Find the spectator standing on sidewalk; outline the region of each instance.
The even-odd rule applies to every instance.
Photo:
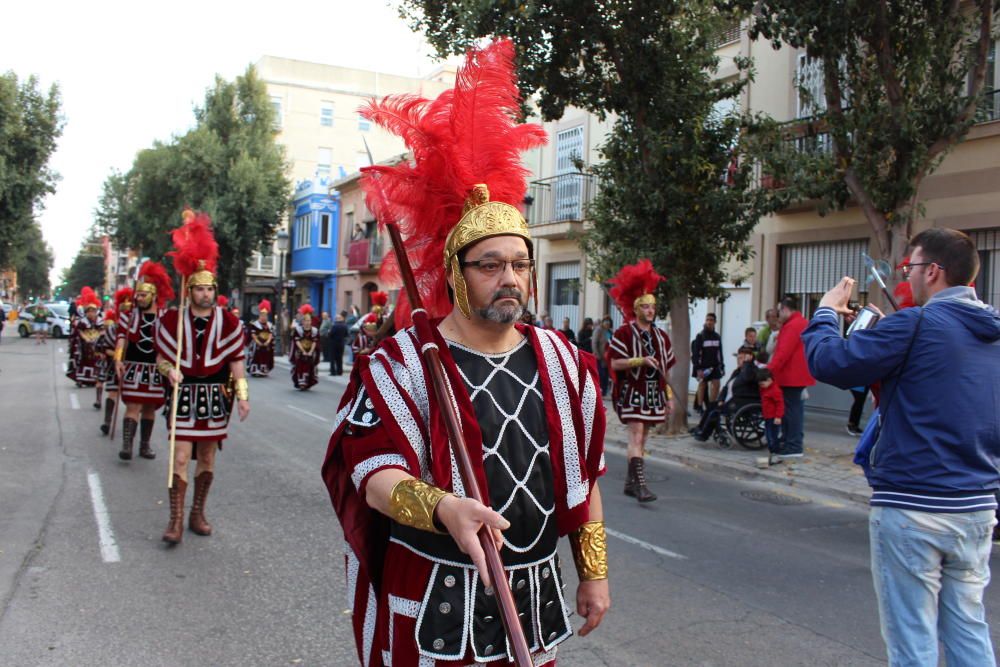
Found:
[[[330,338],[330,333],[333,323],[328,312],[324,311],[321,314],[321,321],[319,327],[319,333],[321,344],[322,354],[324,361],[331,362],[331,354],[332,350]]]
[[[781,462],[780,451],[781,447],[780,430],[784,413],[784,401],[780,386],[774,381],[771,372],[764,367],[756,371],[761,402],[761,410],[765,425],[765,435],[769,453],[768,464],[773,465]]]
[[[760,329],[757,336],[757,340],[760,346],[760,351],[758,354],[758,360],[765,364],[774,352],[778,337],[778,333],[781,325],[778,316],[778,310],[773,308],[767,310],[765,314],[766,325]]]
[[[809,371],[806,361],[801,335],[809,323],[799,311],[797,298],[787,294],[778,304],[778,315],[781,332],[773,353],[769,359],[767,367],[770,371],[774,380],[782,389],[785,407],[785,414],[782,424],[783,444],[782,459],[801,458],[803,454],[804,402],[803,393],[806,387],[815,385],[815,381]]]
[[[564,318],[562,322],[562,327],[560,331],[567,339],[570,343],[577,344],[576,334],[575,333],[571,326],[569,318]]]
[[[702,331],[697,334],[692,344],[692,363],[693,367],[692,376],[698,380],[698,386],[696,394],[696,404],[705,406],[718,400],[721,379],[724,375],[724,365],[721,336],[715,331],[716,321],[716,315],[710,312],[706,315]]]
[[[592,342],[594,334],[594,322],[592,318],[586,317],[583,322],[582,328],[579,331],[577,337],[577,344],[578,348],[589,353],[593,353]]]
[[[595,332],[592,338],[592,342],[593,352],[597,360],[602,396],[607,396],[610,386],[610,378],[608,366],[608,346],[610,342],[612,333],[611,331],[612,321],[610,317],[606,316],[601,320],[600,326]]]
[[[847,340],[841,338],[838,314],[847,315],[854,281],[846,277],[824,297],[804,337],[811,371],[821,380],[844,389],[881,381],[879,431],[866,456],[859,457],[873,491],[870,503],[871,568],[890,665],[938,665],[938,641],[944,645],[946,664],[988,667],[996,664],[982,598],[990,578],[990,534],[996,523],[996,492],[1000,485],[1000,416],[996,407],[1000,389],[1000,313],[979,300],[970,284],[978,273],[979,259],[974,241],[959,231],[933,227],[912,238],[910,264],[902,268],[918,308],[903,309],[879,321],[873,329],[855,331]]]
[[[329,332],[329,338],[331,350],[330,357],[330,375],[343,375],[343,357],[346,343],[349,333],[348,328],[345,321],[346,311],[343,311],[336,316]]]

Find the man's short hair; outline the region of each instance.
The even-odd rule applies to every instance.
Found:
[[[757,330],[753,327],[747,327],[745,330],[745,335],[751,333],[751,332],[756,334]]]
[[[773,379],[772,373],[769,369],[765,368],[759,368],[756,372],[756,379],[758,383]]]
[[[706,314],[706,319],[710,318],[714,321],[716,321],[717,317],[715,313],[711,312],[710,312]]]
[[[782,306],[792,311],[797,311],[799,308],[799,302],[798,298],[794,295],[790,294],[785,294],[779,302],[779,306]]]
[[[946,283],[950,286],[966,286],[972,283],[979,271],[980,263],[977,249],[971,238],[960,231],[948,228],[930,228],[919,233],[910,242],[910,248],[920,248],[925,261],[934,262],[944,269]]]
[[[773,308],[769,308],[765,313],[764,317],[767,318],[768,316],[773,314],[774,317],[777,317],[778,315],[777,309]]]
[[[741,346],[738,350],[737,355],[750,355],[752,356],[756,354],[755,348],[748,346]]]

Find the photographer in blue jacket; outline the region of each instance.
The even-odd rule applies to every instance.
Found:
[[[873,328],[854,331],[848,338],[841,338],[839,316],[852,317],[848,305],[855,282],[847,277],[827,293],[802,336],[810,371],[815,378],[843,389],[881,382],[880,417],[865,432],[869,448],[863,466],[872,491],[870,515],[871,568],[890,665],[938,665],[938,640],[943,643],[948,667],[966,665],[980,667],[996,665],[982,598],[990,577],[989,560],[1000,476],[1000,316],[997,311],[980,301],[971,285],[980,268],[975,244],[963,232],[935,227],[912,238],[910,263],[903,268],[917,305],[880,319]]]

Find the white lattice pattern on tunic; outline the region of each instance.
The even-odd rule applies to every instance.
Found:
[[[517,553],[527,553],[545,534],[544,528],[554,511],[554,506],[547,507],[527,488],[527,482],[535,468],[538,457],[543,454],[549,455],[549,442],[539,443],[531,432],[518,418],[528,396],[534,395],[540,400],[544,400],[539,387],[540,376],[536,368],[531,381],[527,382],[507,367],[509,361],[518,350],[527,343],[527,339],[505,354],[488,356],[465,347],[449,343],[477,356],[492,367],[485,380],[480,384],[475,384],[459,365],[458,370],[469,392],[470,401],[474,401],[481,394],[488,397],[495,411],[503,417],[503,423],[498,430],[496,438],[492,443],[483,442],[483,456],[484,464],[491,458],[500,463],[500,467],[514,483],[511,493],[496,510],[502,514],[512,505],[519,490],[523,491],[544,518],[535,538],[529,545],[513,545],[504,535],[504,544]],[[508,428],[518,428],[535,450],[522,476],[515,473],[499,451],[504,435]],[[508,413],[489,389],[494,380],[513,383],[521,388],[520,398],[513,411]]]

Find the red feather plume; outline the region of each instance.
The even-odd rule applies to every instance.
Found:
[[[383,291],[374,291],[370,293],[370,298],[373,306],[385,307],[388,301],[388,293]]]
[[[117,310],[125,300],[132,301],[134,297],[132,288],[126,287],[116,290],[114,297],[115,309]]]
[[[910,283],[906,280],[902,280],[897,284],[893,290],[894,297],[900,309],[915,307],[915,303]],[[897,271],[901,271],[903,267],[909,264],[910,259],[907,255],[900,264],[896,266]]]
[[[171,232],[174,250],[166,254],[172,258],[175,270],[182,276],[187,277],[200,270],[206,270],[214,274],[216,270],[219,255],[218,246],[211,228],[211,218],[205,213],[199,212],[191,216],[186,216],[184,224]]]
[[[299,315],[308,315],[312,316],[315,312],[313,308],[310,304],[303,304],[298,310]]]
[[[85,309],[92,308],[100,308],[100,300],[94,290],[88,286],[84,286],[75,302],[76,305]]]
[[[165,268],[162,264],[151,261],[147,261],[142,264],[139,273],[139,277],[144,282],[150,283],[156,286],[157,300],[157,308],[163,308],[166,303],[174,299],[175,295],[171,279]]]
[[[262,311],[271,312],[271,305],[270,301],[266,299],[262,299],[258,304],[258,312]]]
[[[229,301],[228,297],[223,295],[219,295],[216,299],[217,305],[223,308],[228,307]]]
[[[444,248],[448,234],[462,217],[464,202],[475,184],[484,183],[489,187],[490,200],[504,202],[522,208],[528,172],[521,161],[521,153],[545,144],[547,135],[539,124],[519,124],[520,109],[514,64],[514,48],[511,40],[501,39],[484,48],[471,50],[458,74],[454,88],[431,100],[411,95],[390,96],[362,107],[361,114],[404,140],[412,155],[412,161],[393,166],[374,166],[363,169],[361,183],[366,192],[367,206],[381,223],[398,222],[423,305],[431,317],[443,316],[452,310],[446,287]],[[399,263],[393,251],[386,258],[381,269],[381,278],[391,284],[400,284]],[[399,328],[409,326],[411,308],[404,291],[397,301],[395,322]]]
[[[608,281],[614,286],[609,290],[609,294],[622,311],[626,319],[630,321],[635,318],[634,303],[636,299],[645,294],[653,294],[658,286],[665,278],[656,272],[650,260],[644,259],[635,264],[624,266],[615,277]]]

